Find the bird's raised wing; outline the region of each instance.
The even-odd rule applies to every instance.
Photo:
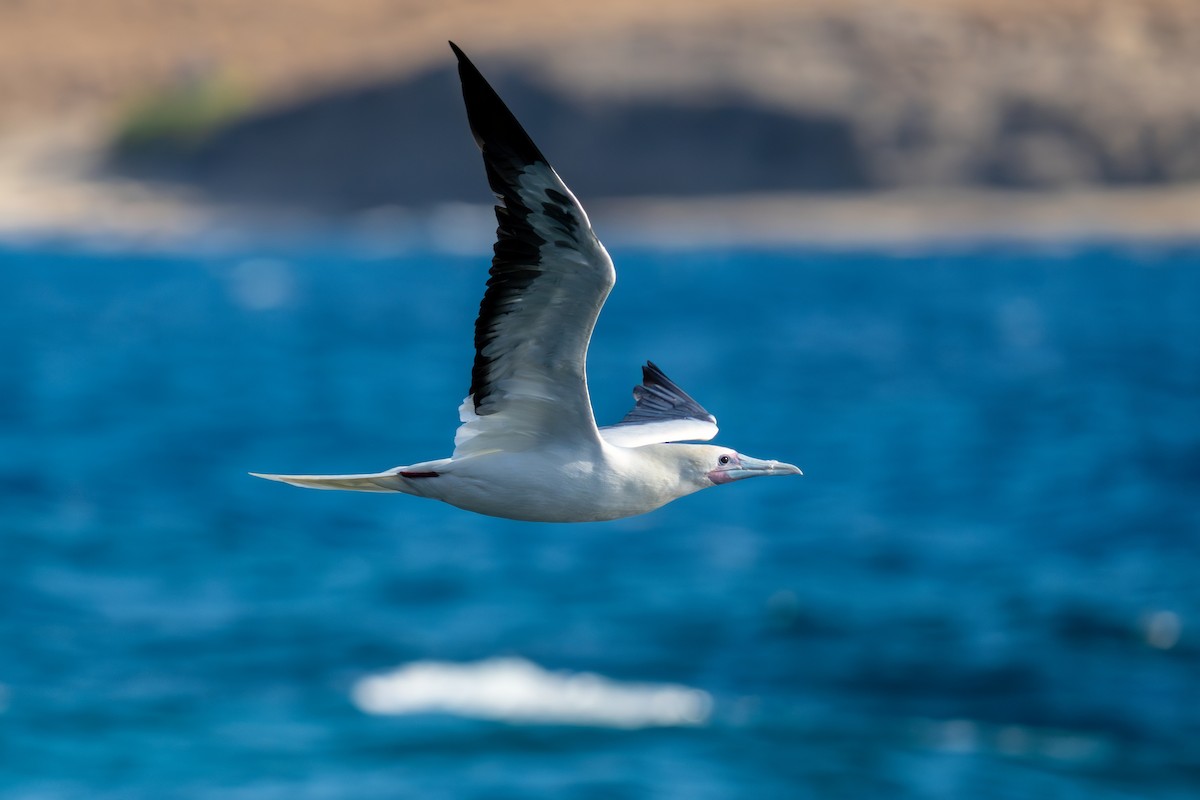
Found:
[[[619,423],[599,429],[601,436],[610,444],[626,447],[634,447],[650,444],[697,440],[712,440],[718,431],[715,417],[707,411],[670,379],[652,361],[643,366],[643,382],[634,388],[635,406]]]
[[[459,412],[463,423],[455,436],[455,457],[493,450],[524,450],[552,439],[577,447],[601,447],[601,442],[592,411],[585,375],[586,352],[597,316],[616,278],[612,262],[594,233],[583,209],[497,94],[458,47],[450,43],[459,61],[459,70],[470,128],[483,155],[488,181],[496,195],[497,237],[491,269],[475,330],[475,356],[470,393]]]

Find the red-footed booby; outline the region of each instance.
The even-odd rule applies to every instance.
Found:
[[[600,428],[595,422],[585,375],[586,352],[598,314],[616,279],[612,261],[593,231],[582,207],[498,95],[454,43],[469,125],[482,152],[488,180],[497,198],[498,229],[490,275],[475,326],[475,354],[470,391],[462,406],[453,455],[368,475],[254,475],[303,487],[402,493],[432,498],[481,514],[528,521],[567,522],[610,520],[641,514],[704,488],[758,476],[802,474],[794,465],[748,457],[726,447],[681,442],[712,439],[717,433],[716,419],[650,362],[643,369],[643,382],[634,389],[635,407],[617,424]]]

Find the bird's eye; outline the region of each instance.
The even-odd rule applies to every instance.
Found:
[[[721,455],[718,459],[718,464],[722,466],[728,465],[731,461],[731,457],[728,455]]]

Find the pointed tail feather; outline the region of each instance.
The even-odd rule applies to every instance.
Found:
[[[319,489],[329,489],[374,492],[390,492],[415,493],[407,482],[411,479],[405,477],[399,470],[393,469],[381,473],[350,475],[287,475],[248,473],[256,477],[286,483],[296,486]]]

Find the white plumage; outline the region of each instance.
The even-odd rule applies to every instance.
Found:
[[[432,498],[478,513],[521,520],[559,522],[606,520],[641,514],[703,488],[755,476],[801,474],[793,465],[751,458],[720,446],[679,443],[685,440],[710,440],[718,433],[715,419],[649,361],[643,369],[643,383],[634,389],[636,406],[619,424],[598,429],[594,419],[585,374],[586,353],[596,319],[616,279],[612,261],[594,233],[584,210],[502,101],[454,43],[471,130],[482,151],[489,182],[498,199],[498,229],[490,277],[476,324],[471,392],[462,404],[453,456],[364,475],[254,475],[303,487],[403,493]]]

